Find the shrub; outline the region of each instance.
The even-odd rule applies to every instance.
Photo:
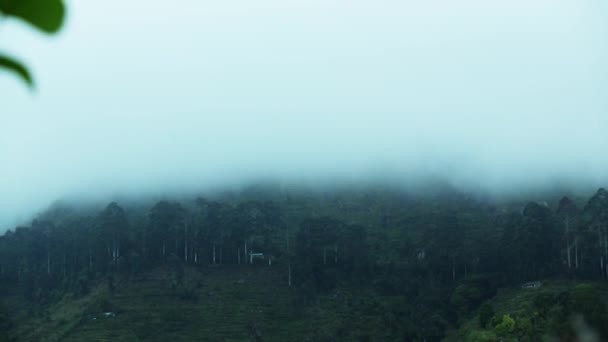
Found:
[[[515,329],[516,322],[515,321],[510,315],[507,314],[503,315],[502,321],[499,324],[495,326],[496,333],[502,336],[507,335],[512,333]]]
[[[602,299],[601,295],[597,289],[591,285],[587,284],[581,284],[576,286],[573,292],[574,311],[583,315],[584,319],[594,328],[599,329],[604,336],[608,335],[608,311]]]
[[[493,307],[489,304],[485,303],[481,306],[479,314],[479,323],[482,328],[486,328],[486,327],[490,322],[492,318],[494,315],[494,311]]]
[[[484,331],[476,330],[474,331],[473,331],[465,337],[464,341],[469,342],[493,342],[500,341],[499,339],[494,332],[490,331]]]

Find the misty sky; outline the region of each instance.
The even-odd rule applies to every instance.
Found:
[[[259,178],[295,181],[363,180],[371,176],[413,182],[424,176],[444,177],[460,187],[496,191],[579,183],[608,185],[608,3],[604,0],[393,0],[180,0],[170,1],[68,1],[69,17],[63,33],[56,37],[46,37],[15,21],[0,20],[0,50],[20,57],[31,66],[38,84],[34,94],[10,74],[0,73],[0,230],[36,213],[56,199],[172,192],[238,184]]]

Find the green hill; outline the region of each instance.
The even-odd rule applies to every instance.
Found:
[[[608,270],[608,192],[602,188],[585,203],[564,197],[553,207],[537,202],[506,204],[448,191],[424,196],[378,190],[325,193],[281,193],[250,199],[246,193],[208,199],[157,202],[151,207],[110,203],[98,212],[61,206],[49,209],[27,226],[19,226],[0,237],[0,341],[440,341],[445,338],[452,341],[533,341],[550,340],[575,341],[580,331],[596,330],[602,338],[608,337],[608,324],[606,279]],[[545,284],[538,290],[522,290],[521,284],[539,279]]]

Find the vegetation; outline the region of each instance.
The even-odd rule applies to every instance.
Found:
[[[49,34],[53,34],[59,31],[63,24],[65,13],[65,7],[62,0],[0,0],[0,21],[6,18],[12,17],[26,22],[35,28],[41,31]],[[29,70],[19,61],[6,55],[0,54],[0,68],[12,72],[17,75],[31,87],[34,82]]]
[[[602,188],[587,201],[562,197],[553,209],[543,203],[499,203],[449,190],[421,195],[376,188],[360,190],[342,190],[329,193],[259,189],[181,201],[162,200],[148,207],[140,203],[111,203],[100,210],[56,205],[36,218],[31,225],[18,227],[0,236],[0,288],[5,309],[14,315],[0,314],[0,323],[9,337],[27,340],[165,340],[302,341],[437,341],[441,340],[494,341],[536,341],[548,338],[575,340],[581,326],[607,339],[608,315],[606,310],[608,266],[608,193]],[[539,289],[521,289],[522,283],[530,281],[542,281]]]

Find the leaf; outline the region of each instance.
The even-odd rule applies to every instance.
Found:
[[[29,87],[33,87],[33,80],[31,75],[26,67],[21,63],[11,58],[1,55],[0,56],[0,69],[6,69],[16,74],[25,82],[26,82]]]
[[[17,17],[29,23],[39,29],[48,33],[55,33],[60,29],[63,23],[65,15],[65,7],[62,0],[0,0],[0,11],[6,15]]]

